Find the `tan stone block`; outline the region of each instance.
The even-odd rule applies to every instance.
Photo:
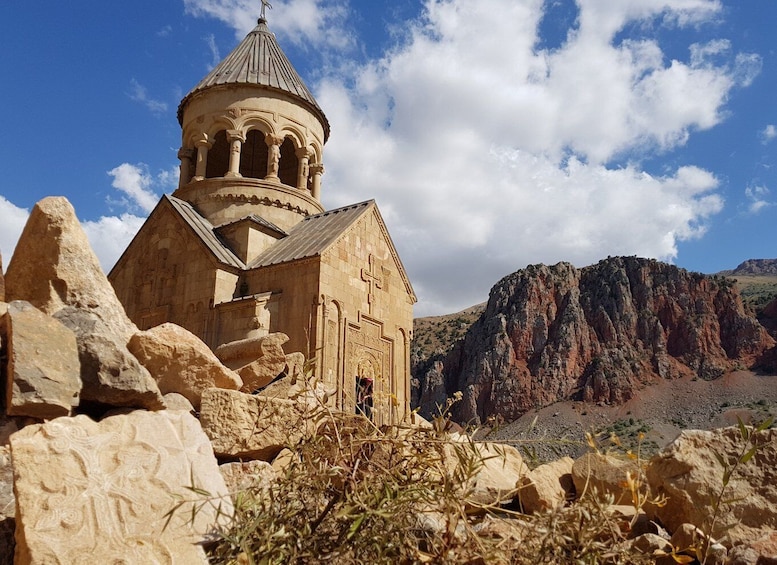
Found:
[[[166,323],[146,331],[136,333],[129,341],[128,349],[152,375],[156,381],[162,394],[173,392],[181,394],[191,402],[195,409],[199,408],[202,393],[205,389],[214,387],[238,390],[243,384],[239,376],[233,371],[224,366],[205,344],[195,335],[183,328],[171,323]]]
[[[110,417],[97,423],[84,416],[57,419],[45,424],[29,426],[12,435],[11,442],[17,498],[17,563],[81,563],[86,559],[93,563],[208,563],[199,543],[210,531],[217,518],[216,504],[228,515],[231,510],[231,502],[208,440],[196,419],[187,413],[135,411],[129,414]],[[185,504],[165,529],[165,515],[176,503],[178,495],[185,501],[193,498],[189,485],[212,493],[215,502],[203,504],[192,521],[191,504]]]
[[[539,466],[531,471],[521,479],[520,484],[519,498],[523,511],[527,513],[539,512],[561,506],[574,495],[574,486],[571,474],[574,460],[568,456],[558,460]]]
[[[17,416],[29,416],[40,419],[48,419],[71,414],[72,408],[79,404],[79,395],[82,387],[79,356],[76,337],[70,329],[25,301],[13,301],[7,307],[7,312],[0,320],[1,332],[7,339],[7,379],[6,384],[7,414]]]
[[[200,417],[204,431],[210,437],[215,454],[224,457],[270,461],[285,447],[292,447],[304,436],[314,432],[317,412],[304,404],[282,399],[276,399],[220,389],[209,389],[203,393]]]
[[[585,494],[591,495],[595,491],[598,496],[610,495],[614,497],[613,504],[627,504],[631,502],[631,493],[626,483],[628,472],[635,476],[640,471],[636,462],[598,453],[587,453],[575,461],[572,470],[572,474],[577,496],[581,497]]]
[[[268,488],[277,477],[276,471],[270,463],[265,461],[247,461],[243,462],[231,462],[220,465],[219,469],[223,476],[228,490],[233,495],[241,491],[245,491],[249,489],[261,489]]]

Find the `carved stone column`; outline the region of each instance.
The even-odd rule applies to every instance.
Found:
[[[309,161],[311,154],[307,147],[296,149],[295,153],[299,160],[299,172],[297,184],[297,188],[301,190],[307,190],[309,171]]]
[[[311,193],[314,199],[320,202],[321,182],[321,177],[325,171],[323,163],[315,163],[310,165],[310,174],[312,174],[312,186]]]
[[[181,147],[178,152],[177,156],[181,162],[180,167],[179,184],[179,188],[189,183],[192,178],[192,162],[194,155],[194,150],[187,148]]]
[[[245,135],[240,130],[226,130],[227,138],[230,144],[229,165],[227,173],[224,175],[227,177],[241,177],[239,170],[242,145],[246,139]]]
[[[279,181],[278,171],[279,173],[280,151],[280,146],[283,142],[285,138],[272,134],[266,134],[265,141],[268,146],[268,171],[265,180]]]
[[[209,141],[206,134],[203,134],[202,137],[195,142],[197,148],[197,152],[195,176],[193,180],[197,181],[204,180],[206,175],[208,150],[213,145],[212,141]]]

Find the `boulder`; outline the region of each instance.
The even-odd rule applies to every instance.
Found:
[[[242,391],[250,393],[267,385],[287,369],[287,361],[282,346],[289,339],[287,335],[279,332],[256,338],[252,338],[229,343],[219,346],[215,352],[217,357],[229,368],[236,369],[243,381]]]
[[[107,406],[141,408],[152,410],[164,409],[165,405],[157,383],[149,373],[127,349],[125,339],[99,317],[94,311],[70,307],[66,307],[56,312],[55,317],[74,332],[77,338],[83,387],[81,393],[81,401]]]
[[[26,427],[11,437],[17,507],[16,558],[18,563],[158,563],[208,563],[200,542],[210,534],[219,517],[216,508],[219,504],[223,513],[231,514],[231,502],[208,440],[195,418],[183,412],[156,412],[136,411],[129,414],[110,417],[98,423],[83,415]],[[185,502],[165,528],[166,514],[180,501],[197,500],[197,512],[192,511],[193,502]],[[195,487],[211,494],[213,500],[203,501],[187,487]]]
[[[7,414],[15,416],[28,416],[40,419],[48,419],[70,414],[73,408],[79,404],[79,394],[82,387],[80,376],[80,366],[76,337],[71,330],[25,301],[14,301],[8,305],[6,314],[0,318],[1,333],[6,336],[7,344],[6,388]]]
[[[172,323],[165,323],[145,331],[137,332],[128,342],[128,349],[150,373],[156,381],[162,394],[173,392],[181,394],[191,402],[195,409],[199,409],[202,392],[208,388],[240,389],[243,383],[238,374],[224,366],[208,347],[196,336],[184,328]]]
[[[194,413],[195,410],[190,401],[182,395],[177,393],[166,393],[163,397],[167,410],[179,410]]]
[[[707,532],[713,517],[713,501],[721,497],[726,502],[720,505],[712,537],[726,536],[733,544],[749,542],[777,529],[777,430],[771,429],[755,433],[751,439],[762,447],[745,463],[739,464],[724,489],[723,481],[724,469],[718,457],[733,465],[751,446],[743,439],[738,426],[710,431],[686,430],[672,443],[650,461],[646,473],[653,494],[667,496],[668,504],[654,510],[656,517],[672,532],[687,522]]]
[[[573,499],[575,490],[572,475],[573,459],[569,457],[565,457],[537,467],[524,476],[519,483],[519,498],[523,511],[527,513],[534,513],[557,508],[564,505],[566,501]]]
[[[5,279],[7,301],[16,300],[27,300],[45,313],[52,315],[67,306],[92,312],[126,342],[137,329],[127,316],[112,287],[107,279],[70,203],[64,197],[48,197],[37,203],[33,208],[18,242],[13,256],[8,266]]]
[[[246,461],[244,462],[231,462],[220,465],[219,468],[224,478],[228,490],[233,496],[237,493],[251,489],[267,489],[277,477],[276,471],[269,462],[261,461]]]
[[[230,390],[211,388],[202,393],[200,420],[205,432],[211,440],[216,456],[223,457],[271,461],[284,447],[293,447],[305,436],[314,433],[316,426],[316,412],[305,405],[288,400],[256,396]]]
[[[595,492],[597,496],[613,495],[613,504],[630,504],[632,500],[631,492],[626,483],[628,472],[635,476],[640,472],[636,462],[596,452],[591,452],[583,455],[574,462],[572,469],[572,476],[576,493],[579,498],[585,495],[591,495]]]

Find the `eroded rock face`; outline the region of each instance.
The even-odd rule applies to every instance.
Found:
[[[79,396],[82,386],[80,375],[80,365],[76,338],[71,330],[25,301],[15,301],[8,304],[6,314],[0,317],[0,334],[5,335],[7,356],[6,411],[9,416],[28,416],[40,419],[47,419],[70,415],[73,408],[79,404]]]
[[[75,333],[78,345],[83,387],[81,393],[81,400],[108,406],[142,408],[153,410],[163,409],[165,405],[157,383],[126,347],[126,341],[121,333],[115,333],[114,328],[108,325],[93,311],[71,307],[66,307],[56,312],[55,317]]]
[[[13,561],[14,538],[15,522],[15,497],[13,491],[13,469],[10,454],[10,448],[6,445],[0,445],[0,565],[11,565]]]
[[[234,391],[213,388],[203,391],[200,418],[204,430],[210,439],[216,456],[252,460],[271,461],[283,448],[294,446],[304,435],[313,433],[315,429],[315,413],[306,405],[288,400],[256,396]]]
[[[37,203],[32,210],[7,269],[5,282],[7,300],[27,300],[45,313],[52,315],[67,306],[91,312],[111,328],[115,334],[123,336],[125,343],[137,329],[127,316],[112,287],[108,281],[94,253],[70,203],[64,197],[48,197]]]
[[[731,465],[748,450],[738,428],[732,427],[710,431],[686,430],[671,444],[651,460],[646,473],[652,492],[657,495],[665,495],[669,500],[665,506],[655,509],[655,514],[671,532],[687,522],[703,529],[710,523],[713,505],[709,502],[717,498],[723,488],[724,469],[715,454],[720,456]],[[736,543],[744,543],[761,537],[777,528],[777,430],[772,429],[756,434],[755,439],[761,447],[747,463],[738,465],[723,493],[727,503],[722,505],[712,535],[717,538],[725,535]]]
[[[531,266],[506,277],[493,287],[486,310],[439,365],[427,364],[418,378],[421,414],[432,414],[441,400],[460,390],[464,396],[453,412],[458,421],[481,422],[494,414],[513,420],[530,410],[570,398],[618,403],[628,400],[638,389],[655,380],[690,375],[712,380],[737,365],[752,366],[775,343],[756,319],[745,313],[739,296],[731,281],[694,273],[652,260],[617,257],[580,270],[567,263]]]
[[[207,438],[195,418],[183,412],[136,412],[110,417],[97,423],[84,416],[57,419],[45,424],[28,426],[12,436],[11,443],[17,499],[16,563],[77,563],[86,560],[97,563],[208,563],[199,544],[216,521],[215,507],[206,504],[191,521],[191,508],[187,507],[164,528],[166,514],[176,502],[175,494],[190,500],[189,482],[219,498],[225,510],[230,504],[225,485]]]
[[[0,252],[0,302],[5,301],[5,281],[2,260],[2,255]]]
[[[129,341],[128,349],[150,373],[156,381],[162,394],[175,392],[181,394],[191,402],[195,409],[199,409],[202,393],[205,389],[214,387],[237,390],[244,384],[237,373],[225,367],[211,351],[197,336],[177,325],[170,323],[165,323],[149,330],[136,333]]]

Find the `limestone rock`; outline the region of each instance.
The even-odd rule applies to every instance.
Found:
[[[263,461],[247,461],[243,462],[231,462],[220,465],[219,468],[224,478],[228,491],[233,494],[250,489],[260,489],[267,488],[277,477],[276,471],[270,463]]]
[[[109,406],[143,408],[153,410],[163,409],[165,405],[157,383],[149,373],[127,349],[126,342],[121,334],[117,334],[94,311],[66,307],[56,312],[55,317],[74,332],[77,338],[83,386],[81,393],[81,400]]]
[[[176,495],[191,501],[190,482],[215,496],[228,515],[232,506],[209,443],[196,419],[184,412],[156,412],[136,411],[130,414],[110,417],[97,423],[82,415],[74,418],[60,418],[45,424],[29,426],[13,435],[11,441],[17,499],[17,563],[24,563],[141,563],[207,563],[200,541],[211,531],[217,516],[214,504],[205,503],[192,520],[190,504],[186,504],[165,529],[165,515],[176,503]]]
[[[635,462],[618,458],[608,455],[597,453],[586,453],[575,461],[572,468],[572,476],[577,496],[581,498],[584,494],[591,495],[595,491],[599,497],[609,494],[614,497],[613,504],[630,504],[632,499],[630,491],[626,485],[627,473],[631,472],[635,477],[638,469]]]
[[[665,495],[669,499],[666,505],[655,510],[656,516],[672,532],[686,522],[702,528],[711,520],[712,506],[709,501],[715,499],[721,491],[724,470],[715,454],[732,464],[746,447],[737,426],[710,431],[686,430],[672,443],[650,461],[646,473],[652,492],[656,495]],[[757,433],[754,439],[762,446],[750,460],[738,466],[725,489],[724,497],[728,504],[722,504],[712,535],[719,538],[724,534],[735,544],[752,540],[777,529],[777,430],[772,429]]]
[[[217,357],[229,368],[236,369],[243,381],[242,391],[250,393],[267,385],[287,369],[287,359],[282,347],[289,339],[286,334],[279,332],[256,338],[251,338],[225,344],[218,347],[215,352]]]
[[[672,544],[667,540],[655,534],[647,533],[634,538],[631,543],[632,548],[640,553],[652,555],[656,551],[662,551],[670,554],[672,550]]]
[[[522,478],[519,484],[519,498],[523,511],[527,513],[539,512],[561,506],[574,495],[574,485],[571,474],[574,461],[571,457],[565,457],[537,467]]]
[[[8,305],[6,314],[0,320],[1,332],[7,338],[7,377],[6,382],[7,414],[18,416],[28,416],[40,419],[48,419],[70,414],[73,407],[78,405],[81,387],[79,355],[75,336],[72,331],[56,320],[46,315],[26,301],[14,301]]]
[[[197,410],[200,405],[202,391],[208,388],[240,389],[243,383],[239,376],[233,371],[224,366],[205,344],[196,336],[184,328],[172,323],[165,323],[145,331],[137,332],[128,342],[128,349],[152,375],[157,382],[162,394],[176,392],[186,397]]]
[[[305,405],[288,400],[256,396],[229,390],[212,388],[203,392],[201,404],[200,419],[205,432],[211,440],[216,455],[224,457],[270,461],[285,447],[294,446],[302,437],[315,431],[315,412]]]
[[[70,203],[64,197],[48,197],[37,203],[33,208],[18,242],[6,273],[6,300],[27,300],[45,313],[52,315],[67,306],[92,312],[126,342],[137,329],[127,316],[112,287],[106,278]]]
[[[167,410],[178,410],[195,413],[195,410],[190,401],[182,395],[177,393],[166,393],[163,397]]]

